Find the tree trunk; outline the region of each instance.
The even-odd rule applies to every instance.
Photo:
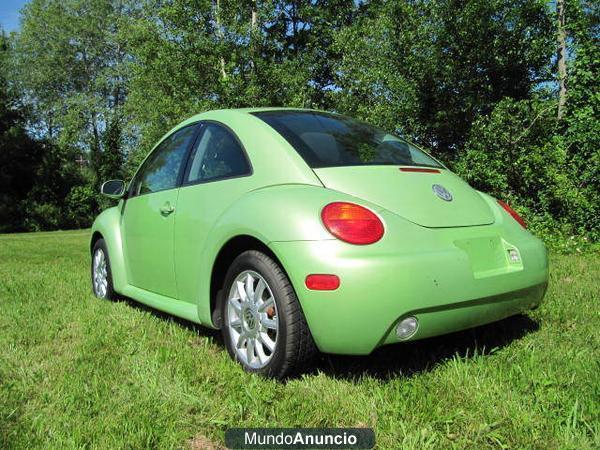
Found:
[[[250,40],[250,63],[253,74],[256,72],[255,58],[257,57],[257,33],[258,19],[257,2],[256,0],[252,0],[251,19],[251,23]]]
[[[220,0],[216,0],[215,22],[216,24],[216,32],[220,42],[224,41],[223,40],[223,33],[221,27],[221,23],[220,16],[221,12],[220,5]],[[220,55],[220,66],[222,79],[223,81],[227,80],[226,65],[224,55]]]
[[[557,0],[558,33],[557,39],[558,43],[558,61],[559,87],[558,119],[561,119],[563,115],[566,102],[567,92],[567,88],[566,84],[567,80],[567,68],[566,64],[567,50],[565,20],[565,7],[564,0]]]
[[[252,4],[251,23],[252,30],[254,31],[256,28],[258,21],[257,1],[253,0]]]

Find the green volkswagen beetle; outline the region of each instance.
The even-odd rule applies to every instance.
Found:
[[[148,155],[129,184],[114,179],[103,184],[101,193],[119,200],[118,205],[102,212],[93,224],[90,248],[92,257],[91,274],[94,295],[109,299],[121,294],[171,314],[221,331],[228,351],[248,371],[279,378],[302,369],[317,351],[342,354],[368,354],[379,346],[444,334],[502,319],[540,305],[548,283],[548,257],[543,243],[526,230],[524,222],[507,204],[475,190],[431,156],[405,140],[357,120],[340,115],[310,110],[268,108],[212,111],[192,117],[168,132]]]

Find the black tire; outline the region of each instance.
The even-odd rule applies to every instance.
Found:
[[[112,300],[116,299],[116,294],[114,289],[109,254],[105,241],[102,239],[97,240],[92,250],[91,259],[91,275],[92,291],[97,298]],[[94,264],[96,255],[98,251],[102,251],[104,255],[106,263],[106,279],[107,283],[105,291],[97,289],[97,285],[94,281]]]
[[[221,303],[222,331],[224,343],[231,357],[238,362],[248,371],[272,378],[281,379],[297,373],[311,361],[317,353],[316,347],[295,292],[288,278],[279,265],[268,256],[261,252],[254,250],[250,250],[242,253],[234,260],[227,272],[223,288],[223,295]],[[241,273],[248,270],[256,272],[264,278],[271,290],[276,304],[279,328],[275,348],[268,363],[263,368],[252,368],[238,357],[231,338],[227,315],[229,293],[233,283]]]

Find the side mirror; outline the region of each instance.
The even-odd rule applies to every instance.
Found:
[[[124,181],[120,180],[110,180],[103,183],[100,190],[101,194],[113,199],[119,199],[123,197],[126,189],[126,185]]]

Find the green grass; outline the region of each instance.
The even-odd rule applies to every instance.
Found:
[[[600,307],[600,256],[552,256],[551,284],[544,304],[528,316],[518,316],[486,327],[416,343],[387,347],[368,357],[322,356],[312,373],[283,384],[247,374],[230,361],[216,333],[153,311],[129,301],[110,302],[96,299],[90,294],[87,231],[0,235],[0,448],[117,447],[174,447],[222,445],[224,431],[231,426],[370,426],[375,429],[378,448],[500,447],[521,448],[598,448],[600,444]]]

